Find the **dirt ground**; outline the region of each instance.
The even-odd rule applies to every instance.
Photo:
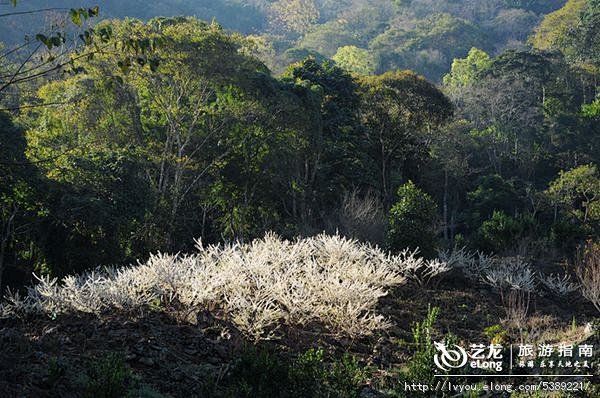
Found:
[[[99,317],[91,315],[61,316],[56,319],[41,317],[0,321],[0,397],[74,397],[73,384],[89,361],[111,352],[121,353],[135,373],[162,393],[177,397],[200,396],[206,374],[217,380],[227,371],[229,363],[249,344],[232,326],[212,318],[207,314],[197,314],[195,324],[179,320],[162,312],[148,311],[137,314],[109,314]],[[425,318],[429,305],[440,307],[440,315],[436,325],[436,333],[441,335],[451,332],[462,341],[472,343],[489,342],[490,336],[483,334],[486,328],[500,323],[505,314],[496,294],[485,288],[458,289],[459,281],[448,280],[436,290],[427,290],[406,286],[393,291],[380,301],[380,311],[395,324],[391,329],[378,335],[356,341],[328,336],[315,327],[310,331],[282,330],[283,339],[262,343],[285,355],[302,352],[311,347],[322,347],[331,357],[348,351],[360,358],[361,363],[379,369],[389,369],[404,366],[410,357],[411,329],[414,323]],[[567,329],[574,321],[582,325],[596,317],[594,308],[577,300],[564,300],[556,301],[542,297],[534,297],[531,308],[532,318],[541,319],[537,325],[558,330]],[[64,365],[65,374],[50,387],[48,377],[51,361],[57,361]]]

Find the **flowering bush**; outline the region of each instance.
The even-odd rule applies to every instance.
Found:
[[[520,328],[525,323],[529,309],[531,299],[531,295],[535,290],[537,285],[536,274],[521,257],[506,257],[498,260],[493,268],[488,269],[485,273],[484,282],[491,286],[499,292],[502,304],[506,312],[508,322]]]
[[[494,258],[481,252],[468,252],[466,248],[462,247],[463,248],[454,248],[454,250],[450,250],[438,251],[438,258],[442,261],[446,263],[452,268],[459,269],[463,274],[467,278],[473,282],[482,282],[485,280],[485,276],[494,266]]]
[[[491,286],[501,291],[506,289],[511,290],[515,290],[530,293],[534,291],[537,284],[535,274],[531,269],[528,264],[518,257],[512,258],[502,258],[498,263],[496,267],[490,269],[485,272],[485,282]]]
[[[402,265],[399,268],[403,269],[403,274],[410,280],[420,287],[423,288],[427,287],[432,283],[434,288],[438,285],[444,275],[449,272],[452,268],[451,264],[446,261],[438,259],[426,260],[417,256],[418,252],[418,249],[412,251],[408,249],[404,249],[397,257],[400,261]]]
[[[566,274],[562,276],[558,275],[551,274],[546,276],[541,276],[540,279],[541,283],[552,293],[559,296],[566,296],[578,290],[580,285],[571,282],[571,278],[570,275]]]
[[[233,244],[205,247],[197,241],[197,253],[190,255],[155,254],[145,263],[123,268],[105,268],[75,276],[69,276],[60,281],[46,277],[38,278],[39,283],[30,288],[24,298],[10,291],[0,309],[0,314],[7,316],[18,314],[44,313],[51,314],[81,312],[98,314],[113,309],[128,311],[140,309],[159,301],[166,308],[176,305],[190,311],[209,310],[229,321],[251,338],[261,339],[274,337],[274,332],[279,326],[304,327],[316,322],[326,327],[331,333],[352,336],[368,335],[379,329],[386,329],[390,322],[375,311],[378,299],[385,295],[388,288],[405,283],[404,271],[423,261],[413,256],[392,256],[375,247],[338,236],[323,235],[294,241],[283,240],[271,233],[249,244]]]

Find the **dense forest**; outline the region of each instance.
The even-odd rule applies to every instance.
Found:
[[[510,252],[535,256],[541,262],[571,257],[579,243],[599,237],[600,213],[598,162],[600,153],[598,83],[598,2],[572,1],[540,20],[534,16],[552,9],[547,2],[440,2],[413,1],[377,6],[360,2],[337,10],[332,1],[313,5],[320,15],[300,36],[282,21],[264,37],[296,37],[295,46],[322,41],[341,48],[336,55],[326,51],[291,64],[277,77],[265,65],[263,39],[229,32],[217,23],[179,17],[99,22],[94,12],[67,15],[66,31],[40,32],[32,43],[7,45],[3,58],[2,97],[2,233],[1,268],[59,274],[103,264],[127,264],[154,251],[187,251],[197,237],[206,242],[250,240],[272,230],[286,237],[336,231],[392,249],[413,246],[431,255],[436,247],[464,246],[493,253]],[[488,43],[481,27],[507,13],[530,15],[537,28],[522,26],[519,38],[496,32]],[[431,44],[441,46],[449,61],[436,66],[439,86],[413,72],[396,70],[407,67],[428,75],[429,66],[406,63]],[[362,42],[335,42],[324,32],[342,16],[348,20],[348,27]],[[384,45],[386,36],[395,50],[381,50],[390,58],[371,70],[353,64],[379,58],[373,43]],[[68,37],[81,34],[89,43],[75,48]],[[350,23],[352,15],[373,27],[363,29]],[[356,54],[351,44],[365,45],[369,54]],[[366,18],[365,7],[379,10],[383,15]],[[128,12],[106,2],[107,13]],[[510,40],[522,43],[516,48],[502,50]],[[400,34],[402,23],[415,28]],[[421,30],[426,22],[436,27]]]
[[[39,310],[41,297],[62,297],[48,305],[54,318],[62,301],[77,296],[76,290],[122,278],[141,278],[157,269],[174,277],[158,296],[139,298],[152,309],[165,305],[165,294],[205,260],[228,256],[249,267],[240,270],[228,262],[212,289],[236,286],[235,275],[256,272],[252,265],[260,255],[275,274],[252,276],[262,281],[277,276],[293,285],[312,271],[291,275],[286,258],[310,268],[322,249],[328,262],[347,264],[319,286],[357,279],[346,297],[374,297],[367,305],[357,304],[357,322],[347,326],[331,308],[307,309],[332,328],[354,336],[386,324],[366,310],[385,295],[372,290],[397,285],[405,278],[423,290],[461,255],[487,276],[464,275],[475,284],[497,282],[482,264],[506,261],[505,272],[540,277],[560,272],[567,278],[547,286],[572,293],[580,287],[568,284],[568,275],[581,279],[582,295],[600,310],[600,279],[590,269],[600,270],[600,0],[260,0],[100,1],[67,0],[63,2],[17,1],[0,2],[0,287],[18,288],[37,279],[40,290],[22,302],[18,294],[11,299],[15,306]],[[240,310],[245,295],[232,299],[227,290],[224,307],[244,336],[263,338],[270,329]],[[533,289],[510,284],[499,290],[503,307],[525,304],[524,321]],[[90,274],[94,283],[65,278],[63,295],[53,279],[93,270],[100,266],[118,267],[104,274]],[[178,303],[194,306],[204,293],[193,280]],[[91,313],[102,312],[84,299],[102,297],[87,291],[72,308]],[[293,299],[272,317],[295,326],[296,318],[279,314],[310,299]],[[437,313],[429,307],[424,323],[413,330],[418,348],[419,327],[431,328]],[[351,268],[362,261],[382,267],[361,276]],[[196,253],[198,257],[162,257],[151,253]],[[275,313],[262,295],[253,305]],[[408,263],[433,269],[412,274]],[[344,356],[343,369],[359,366]],[[390,264],[406,266],[401,278]],[[271,248],[290,253],[278,256],[267,254]],[[431,357],[434,343],[421,347]],[[146,268],[116,270],[137,263]],[[593,278],[595,289],[587,289],[586,278]],[[298,324],[313,325],[298,314]],[[316,350],[308,357],[319,362]]]
[[[565,0],[409,0],[222,0],[218,1],[202,0],[160,1],[147,2],[137,0],[125,2],[110,0],[100,2],[71,0],[64,0],[60,5],[65,8],[92,7],[99,3],[103,18],[119,18],[126,16],[148,20],[156,16],[193,15],[209,22],[214,19],[226,29],[254,37],[262,60],[278,75],[290,64],[299,61],[310,55],[318,59],[333,58],[341,65],[354,72],[381,73],[397,69],[411,69],[436,82],[447,72],[454,58],[462,58],[473,46],[495,55],[507,49],[526,49],[528,37],[545,15],[561,7]],[[6,21],[0,28],[0,37],[9,42],[21,42],[24,36],[33,34],[22,26],[35,25],[50,28],[63,25],[63,11],[59,9],[48,13],[25,15]],[[53,1],[31,0],[19,5],[23,12],[56,7]]]

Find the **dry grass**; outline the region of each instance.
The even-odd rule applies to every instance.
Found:
[[[529,316],[518,330],[520,337],[516,340],[520,343],[525,343],[534,345],[545,344],[557,345],[561,343],[578,345],[588,340],[594,333],[591,324],[575,325],[569,325],[561,324],[560,320],[548,315]],[[515,327],[509,324],[508,327]]]

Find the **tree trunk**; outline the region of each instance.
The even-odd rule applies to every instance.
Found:
[[[11,212],[7,219],[0,238],[0,292],[2,287],[2,279],[5,266],[5,260],[6,250],[12,233],[11,231],[13,226],[14,220],[17,214],[18,210],[18,206],[15,204],[13,207]]]
[[[443,205],[443,217],[444,228],[443,230],[444,238],[447,242],[449,240],[448,229],[448,188],[449,182],[448,171],[444,169],[444,182]]]
[[[4,267],[5,250],[6,248],[5,240],[3,239],[0,243],[0,292],[2,292],[2,286]]]

